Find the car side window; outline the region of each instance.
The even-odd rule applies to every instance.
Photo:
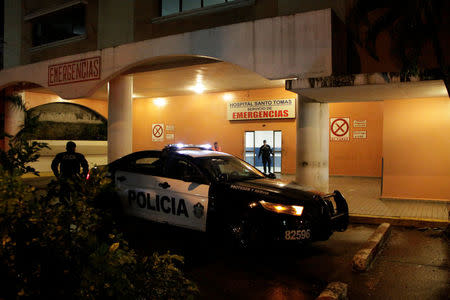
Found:
[[[192,164],[184,160],[177,158],[169,160],[165,172],[165,176],[174,179],[182,180],[188,182],[202,183],[202,184],[206,183],[206,179],[196,167]]]
[[[127,171],[139,173],[149,175],[157,176],[161,176],[163,168],[163,161],[161,158],[160,153],[150,153],[143,156],[137,157],[129,161],[127,165]]]

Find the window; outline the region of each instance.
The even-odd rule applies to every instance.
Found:
[[[166,176],[170,178],[175,179],[191,182],[202,183],[206,183],[205,179],[195,166],[183,160],[176,158],[169,160],[166,170]]]
[[[204,8],[212,6],[232,2],[236,0],[161,0],[161,16],[165,16],[179,13],[201,8]]]
[[[51,43],[76,37],[83,36],[86,34],[86,9],[84,3],[78,4],[33,18],[30,21],[32,25],[32,46],[34,47]]]
[[[139,173],[149,175],[160,176],[162,173],[163,161],[161,158],[160,152],[156,151],[145,154],[142,156],[134,157],[130,160],[124,161],[123,169],[127,171]]]

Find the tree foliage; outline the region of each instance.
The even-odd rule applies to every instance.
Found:
[[[367,50],[372,57],[379,61],[377,50],[377,39],[381,33],[388,32],[393,43],[391,50],[393,54],[400,62],[402,74],[406,77],[418,75],[421,71],[419,61],[427,46],[431,45],[434,56],[437,62],[439,75],[445,81],[448,90],[448,65],[445,61],[440,33],[448,33],[448,23],[447,19],[449,6],[448,1],[436,0],[408,0],[386,1],[372,1],[358,0],[348,14],[347,23],[351,37],[355,42]]]
[[[47,144],[45,143],[34,141],[30,141],[30,138],[33,132],[36,127],[39,116],[31,116],[26,109],[25,104],[20,96],[11,95],[6,97],[6,101],[13,105],[17,109],[23,111],[25,115],[25,122],[21,127],[19,133],[13,136],[5,132],[1,133],[2,138],[7,136],[8,140],[8,150],[0,149],[0,164],[3,169],[3,172],[8,172],[10,177],[15,173],[22,175],[28,173],[32,173],[39,176],[39,172],[29,165],[29,164],[38,160],[40,156],[39,151],[44,148],[48,148]]]

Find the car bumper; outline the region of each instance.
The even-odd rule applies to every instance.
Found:
[[[257,224],[257,229],[253,228],[251,230],[258,232],[257,237],[268,241],[295,243],[304,243],[322,240],[326,240],[336,231],[345,231],[349,222],[347,202],[339,191],[335,191],[334,193],[327,195],[319,200],[324,202],[317,211],[308,213],[308,212],[301,216],[295,216],[267,211],[261,208],[257,214],[259,216],[253,221]]]

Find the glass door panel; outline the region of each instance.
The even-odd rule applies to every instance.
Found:
[[[263,141],[266,140],[266,143],[271,147],[274,154],[271,158],[270,172],[281,172],[282,148],[282,131],[246,131],[245,134],[245,141],[244,160],[254,166],[262,172],[264,171],[262,162],[262,158],[259,154],[260,147],[263,145]]]

